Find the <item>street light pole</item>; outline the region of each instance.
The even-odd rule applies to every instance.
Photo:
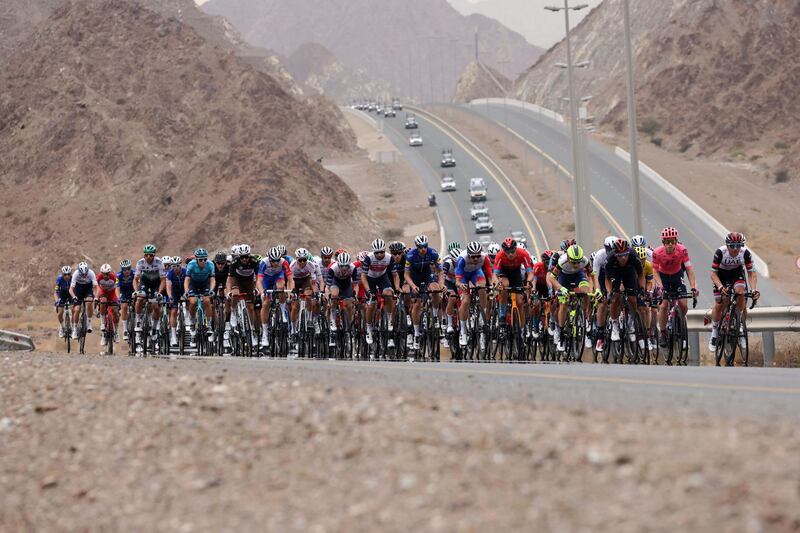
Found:
[[[642,234],[642,220],[640,198],[640,187],[639,164],[637,138],[635,90],[634,79],[634,69],[632,53],[630,16],[629,0],[623,0],[624,23],[625,29],[625,48],[627,68],[628,116],[629,128],[629,145],[631,172],[634,230],[635,234]]]
[[[572,146],[574,181],[573,192],[575,227],[577,241],[587,247],[592,244],[588,205],[585,180],[581,167],[580,160],[578,129],[578,103],[575,93],[573,74],[572,54],[570,38],[569,10],[577,10],[589,7],[585,4],[569,7],[569,0],[564,0],[564,8],[548,6],[544,9],[555,12],[563,10],[565,15],[568,81],[569,95],[570,126]]]

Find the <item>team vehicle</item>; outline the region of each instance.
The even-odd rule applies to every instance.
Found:
[[[442,176],[441,181],[440,187],[443,192],[456,191],[456,182],[452,174],[447,174]]]
[[[419,127],[415,116],[413,115],[407,115],[404,127],[406,128],[404,129],[416,129]]]
[[[476,178],[471,178],[469,187],[470,199],[473,202],[485,201],[487,197],[487,190],[485,182],[483,178],[479,177],[474,177]]]
[[[442,151],[441,167],[445,168],[452,167],[456,167],[456,162],[453,156],[452,149],[446,149]]]
[[[423,145],[422,137],[419,131],[415,131],[410,134],[408,144],[412,147],[419,147]]]
[[[493,227],[493,223],[489,216],[484,216],[478,217],[475,223],[475,232],[479,234],[482,233],[491,233],[494,231]]]
[[[476,204],[471,207],[470,212],[470,216],[473,221],[481,217],[485,216],[489,216],[489,209],[483,204]]]

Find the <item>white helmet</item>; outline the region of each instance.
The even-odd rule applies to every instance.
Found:
[[[611,250],[613,246],[614,242],[618,239],[616,236],[609,235],[604,241],[604,246],[607,252]]]
[[[123,269],[131,268],[131,260],[126,258],[127,259],[122,259],[120,262],[120,268]]]
[[[377,238],[372,243],[372,249],[374,252],[378,252],[385,251],[385,243],[383,239]]]
[[[161,257],[162,263],[166,266],[170,266],[172,263],[172,257],[170,256],[163,256]]]
[[[275,246],[270,249],[268,254],[268,258],[273,261],[277,261],[281,259],[282,256],[280,248],[276,246]]]
[[[72,269],[70,265],[64,265],[66,266],[62,266],[61,270],[62,274],[66,275],[72,273]]]
[[[240,255],[240,245],[236,244],[234,245],[232,245],[230,251],[231,255],[236,256]]]
[[[450,256],[453,261],[457,261],[461,252],[462,251],[458,248],[453,248],[449,253]]]
[[[250,255],[251,253],[251,247],[247,244],[242,244],[240,245],[239,246],[239,255]]]
[[[415,238],[415,245],[419,247],[425,247],[428,245],[429,241],[427,236],[423,234],[419,235]]]
[[[295,258],[297,259],[306,258],[310,255],[307,249],[301,247],[295,250]]]
[[[349,253],[345,252],[341,252],[337,257],[337,262],[340,264],[346,265],[350,263],[351,257]]]
[[[476,255],[481,253],[483,249],[482,250],[482,246],[479,242],[475,241],[472,241],[468,244],[467,249],[467,253],[471,255]]]
[[[179,256],[172,256],[172,262],[171,260],[172,265],[181,265],[182,263],[183,262],[181,257]]]
[[[110,264],[102,264],[100,268],[100,272],[103,274],[108,274],[112,272],[112,268]]]
[[[646,245],[646,240],[644,236],[642,235],[634,235],[631,239],[631,243],[630,243],[632,248],[641,247],[645,247]]]
[[[85,262],[80,262],[78,265],[77,269],[80,274],[85,275],[87,274],[89,270],[89,265]]]
[[[488,245],[487,250],[488,254],[492,255],[496,255],[500,252],[500,246],[497,242],[493,242]]]

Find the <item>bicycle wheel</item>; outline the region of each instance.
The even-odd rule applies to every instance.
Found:
[[[740,334],[739,330],[740,324],[740,314],[738,309],[734,309],[731,313],[724,344],[725,344],[724,356],[726,366],[734,366],[736,352],[739,345],[739,340]]]
[[[113,321],[113,317],[110,312],[107,318],[106,330],[105,334],[107,338],[107,349],[106,351],[107,355],[114,355],[114,340],[115,326]]]
[[[582,306],[580,302],[578,302],[575,311],[572,328],[573,328],[572,340],[573,344],[571,354],[575,362],[582,362],[582,358],[585,347],[585,341],[587,333],[586,328],[586,323]]]
[[[85,304],[81,306],[81,311],[78,334],[79,346],[79,354],[85,354],[85,344],[88,326],[88,318],[86,314]]]
[[[186,334],[185,319],[182,308],[179,306],[177,310],[176,332],[178,343],[178,354],[182,356],[186,354]],[[197,343],[198,340],[197,335],[197,321],[195,324],[195,342]],[[169,344],[170,348],[168,353],[171,353],[171,341]]]
[[[717,341],[715,353],[715,365],[719,367],[723,357],[726,357],[727,349],[727,341],[730,318],[730,311],[728,309],[719,324],[718,329]]]
[[[66,346],[66,351],[68,354],[71,353],[71,344],[72,328],[71,313],[67,313],[67,308],[65,307],[63,315],[63,320],[64,338]]]
[[[636,341],[635,346],[636,351],[635,358],[638,364],[649,364],[649,352],[647,342],[647,331],[644,326],[642,318],[638,312],[635,312],[634,317],[634,329]]]
[[[746,320],[741,320],[741,325],[740,340],[743,340],[744,347],[740,343],[740,359],[743,366],[748,366],[749,354],[749,338]]]

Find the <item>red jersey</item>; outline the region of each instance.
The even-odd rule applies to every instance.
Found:
[[[536,285],[546,285],[547,267],[543,262],[539,261],[533,265],[533,272]]]
[[[531,258],[527,250],[521,248],[517,248],[513,259],[508,256],[504,250],[500,250],[495,259],[494,269],[496,273],[500,273],[504,270],[508,271],[518,269],[523,266],[526,273],[531,271],[532,267],[532,263]]]
[[[661,273],[659,274],[673,275],[681,272],[682,268],[688,269],[692,267],[691,261],[689,257],[688,250],[681,244],[676,244],[675,251],[671,254],[667,253],[665,246],[660,246],[654,250],[653,255],[652,264],[654,271]]]
[[[98,286],[101,293],[109,293],[114,292],[117,284],[117,279],[115,274],[116,273],[112,272],[107,274],[99,273],[96,275],[97,281]]]

